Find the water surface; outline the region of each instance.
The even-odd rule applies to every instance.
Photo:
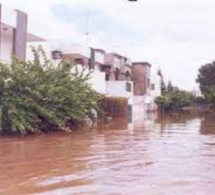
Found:
[[[211,115],[201,116],[180,115],[176,114],[171,116],[155,117],[148,114],[141,123],[135,124],[127,124],[120,119],[115,124],[100,128],[93,131],[76,131],[70,134],[52,134],[21,139],[17,138],[1,138],[0,143],[0,194],[13,195],[37,194],[40,195],[54,195],[58,194],[69,195],[92,195],[115,195],[119,194],[126,195],[134,194],[147,195],[208,195],[215,194],[215,116]]]

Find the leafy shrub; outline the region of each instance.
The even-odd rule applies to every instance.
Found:
[[[7,134],[22,134],[35,133],[58,130],[61,129],[66,129],[65,120],[69,121],[73,126],[81,123],[86,115],[92,118],[91,109],[99,110],[97,102],[100,97],[100,95],[95,92],[87,82],[90,77],[90,73],[86,75],[84,72],[78,72],[76,68],[71,64],[67,62],[62,62],[55,66],[47,60],[46,56],[41,48],[37,49],[32,48],[32,51],[34,55],[34,61],[25,62],[14,59],[12,65],[5,64],[1,64],[0,115],[0,132]]]
[[[155,99],[155,102],[161,110],[170,110],[168,111],[175,110],[179,110],[185,107],[190,105],[194,102],[194,98],[189,92],[177,90],[177,91],[170,92],[166,92],[166,93],[162,95],[164,96],[160,96]]]

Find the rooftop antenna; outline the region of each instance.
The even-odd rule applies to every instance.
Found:
[[[87,7],[86,14],[86,24],[85,39],[85,44],[88,48],[90,44],[90,11]]]

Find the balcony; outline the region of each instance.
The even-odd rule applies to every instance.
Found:
[[[123,97],[128,97],[132,96],[133,92],[133,82],[129,81],[130,82],[124,81],[106,81],[106,94],[110,96]]]

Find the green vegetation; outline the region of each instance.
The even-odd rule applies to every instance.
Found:
[[[171,111],[180,110],[184,108],[185,107],[189,106],[194,102],[194,98],[190,93],[186,91],[177,90],[172,92],[167,92],[161,96],[156,98],[155,102],[161,110],[167,111]]]
[[[34,61],[30,62],[25,62],[14,59],[12,65],[5,64],[1,64],[0,115],[0,132],[3,134],[18,134],[23,135],[31,133],[36,133],[60,130],[70,130],[70,128],[75,127],[83,122],[84,117],[88,116],[93,119],[92,109],[98,110],[98,101],[101,97],[95,92],[87,82],[90,78],[90,74],[79,73],[75,67],[69,63],[65,62],[55,65],[48,61],[42,49],[41,48],[35,49],[33,47]]]
[[[213,63],[209,63],[203,66],[199,69],[199,73],[197,78],[197,82],[201,85],[200,86],[201,91],[205,98],[206,102],[212,104],[214,107],[215,105],[215,62],[211,62]]]
[[[163,74],[162,73],[160,69],[159,69],[157,74],[160,76],[161,89],[161,93],[162,95],[165,94],[166,90],[167,90],[166,87],[164,80]]]
[[[161,78],[161,89],[162,95],[156,98],[155,101],[155,102],[162,111],[172,111],[179,110],[183,109],[183,108],[191,105],[195,100],[195,99],[190,93],[186,91],[180,90],[172,85],[171,81],[169,81],[167,87],[163,79],[163,76],[160,70],[159,70],[158,74]]]

